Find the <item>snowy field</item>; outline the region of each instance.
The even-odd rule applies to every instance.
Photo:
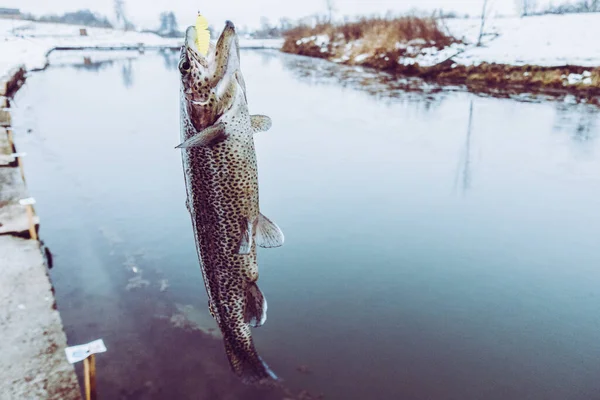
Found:
[[[62,24],[0,19],[0,80],[16,68],[22,66],[29,70],[43,67],[46,63],[46,53],[54,47],[92,47],[96,46],[121,48],[142,45],[146,47],[179,47],[182,43],[182,39],[164,38],[152,33],[126,32],[110,29],[85,27],[89,36],[80,36],[80,26]],[[281,48],[282,40],[256,40],[240,39],[240,47]]]
[[[487,28],[483,31],[491,35],[485,37],[484,46],[480,47],[468,46],[465,52],[454,58],[457,63],[469,65],[476,64],[483,62],[516,65],[558,66],[569,65],[592,67],[600,66],[600,46],[598,42],[600,35],[600,13],[557,15],[534,16],[523,18],[501,18],[487,21]],[[459,20],[449,19],[446,23],[451,33],[459,39],[464,38],[469,44],[477,43],[480,21],[475,19]]]

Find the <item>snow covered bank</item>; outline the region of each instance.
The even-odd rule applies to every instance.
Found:
[[[46,60],[46,54],[53,48],[58,46],[65,47],[91,47],[95,46],[110,47],[130,47],[134,46],[161,47],[177,46],[178,42],[173,39],[166,39],[150,33],[126,32],[101,28],[85,28],[88,36],[80,36],[80,26],[49,23],[37,23],[28,21],[6,20],[0,19],[0,78],[6,76],[12,70],[21,65],[29,70],[44,67]]]
[[[28,70],[43,68],[46,63],[46,54],[55,47],[67,48],[96,47],[112,48],[153,47],[165,48],[182,46],[182,39],[176,38],[163,38],[152,33],[126,32],[111,29],[84,27],[62,24],[0,19],[0,81],[18,67],[23,66]],[[283,40],[263,40],[241,39],[239,44],[243,48],[281,48]],[[80,28],[85,28],[87,35],[83,37],[80,33]]]
[[[600,67],[600,47],[597,42],[600,35],[600,12],[588,14],[554,15],[490,19],[485,24],[483,46],[476,46],[480,28],[480,19],[448,19],[439,23],[441,29],[445,30],[460,42],[439,49],[437,43],[417,39],[406,43],[398,42],[395,48],[406,50],[402,59],[397,61],[402,64],[418,64],[422,66],[431,66],[450,58],[459,65],[477,65],[483,63],[492,63],[510,65],[531,65],[549,67],[571,65],[589,67]],[[364,49],[364,44],[359,40],[347,42],[340,38],[330,39],[329,35],[323,33],[297,39],[298,45],[314,45],[320,47],[322,53],[332,53],[335,47],[344,47],[342,54],[338,54],[337,62],[351,61],[362,63],[370,57],[378,56],[382,49],[375,46],[368,52],[357,55],[352,50],[359,46]]]
[[[369,21],[362,22],[366,27],[321,25],[304,36],[288,35],[283,48],[286,52],[328,59],[338,63],[366,66],[397,73],[452,83],[485,85],[497,88],[521,86],[524,91],[548,90],[557,91],[577,91],[587,97],[600,94],[600,46],[596,45],[600,34],[600,13],[591,14],[552,15],[521,18],[500,18],[487,21],[481,46],[477,46],[480,24],[479,19],[451,19],[437,22],[438,29],[448,34],[449,38],[418,37],[414,38],[415,22],[407,19],[406,27],[398,26],[398,21],[390,21],[388,36],[385,41],[380,40],[381,32],[385,32],[385,26],[373,35],[369,30]],[[348,32],[361,31],[362,36],[348,40]],[[403,29],[413,35],[408,39],[401,39]],[[431,23],[424,20],[422,24]]]

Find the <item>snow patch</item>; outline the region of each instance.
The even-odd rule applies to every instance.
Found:
[[[354,60],[356,63],[360,63],[364,61],[370,57],[370,55],[366,53],[362,54],[361,54],[355,57]]]
[[[445,21],[451,34],[458,38],[463,38],[469,45],[469,49],[453,59],[460,64],[469,65],[477,65],[483,62],[516,65],[558,66],[569,65],[600,67],[600,48],[597,44],[597,39],[600,35],[600,14],[596,13],[584,14],[552,15],[535,16],[520,18],[516,17],[491,19],[487,21],[486,35],[482,47],[475,46],[479,33],[480,19],[449,19]]]

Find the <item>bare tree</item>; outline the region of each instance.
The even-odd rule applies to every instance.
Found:
[[[280,18],[279,21],[280,29],[283,33],[284,32],[290,29],[294,26],[294,24],[292,20],[288,18]]]
[[[159,17],[160,21],[159,33],[162,35],[175,37],[178,36],[178,25],[176,17],[173,11],[166,11],[161,13]]]
[[[536,12],[537,6],[537,0],[516,0],[516,3],[517,9],[521,17],[527,16],[532,14]]]
[[[600,1],[598,0],[581,0],[580,4],[580,8],[585,12],[595,12],[600,11]]]
[[[477,46],[481,46],[482,36],[483,38],[485,25],[487,19],[488,13],[488,5],[489,1],[487,0],[483,0],[483,5],[481,17],[480,29],[478,37]]]
[[[331,23],[333,20],[333,16],[334,14],[337,10],[334,0],[325,0],[327,10],[328,22],[329,23]]]
[[[125,30],[130,30],[134,28],[134,25],[128,20],[125,9],[125,0],[114,0],[114,9],[116,20],[116,27]]]

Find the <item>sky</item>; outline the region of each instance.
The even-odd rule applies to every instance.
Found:
[[[187,0],[125,0],[126,10],[130,19],[137,25],[147,28],[155,28],[158,24],[158,15],[163,11],[170,10],[174,11],[181,26],[193,25],[197,10],[201,11],[211,23],[218,27],[228,18],[238,26],[259,27],[261,16],[269,18],[272,22],[276,22],[282,17],[296,19],[317,13],[325,13],[325,0],[215,0],[209,1]],[[475,15],[480,14],[483,0],[333,0],[337,9],[337,16],[350,15],[383,14],[388,11],[405,12],[415,8],[426,10],[440,9]],[[13,7],[37,15],[49,13],[59,13],[87,8],[113,18],[113,0],[0,0],[0,7]],[[504,15],[511,15],[515,13],[515,0],[490,0],[495,12]]]

